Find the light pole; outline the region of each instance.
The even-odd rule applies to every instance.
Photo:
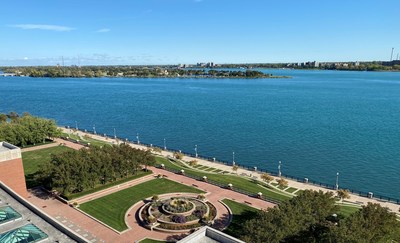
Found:
[[[339,188],[339,183],[338,185],[339,179],[339,172],[337,172],[336,177],[336,184],[335,187],[337,191]]]
[[[138,132],[136,137],[137,139],[137,144],[140,144],[139,135],[139,134]]]
[[[114,139],[116,139],[117,138],[116,133],[116,129],[114,127]]]
[[[79,122],[75,121],[76,125],[76,130],[78,130],[78,123]]]
[[[235,165],[235,152],[233,152],[232,155],[232,165]]]
[[[95,135],[97,134],[96,131],[95,125],[93,125],[93,131]]]
[[[196,159],[198,156],[197,149],[197,145],[195,145],[195,155]]]
[[[279,161],[278,170],[278,176],[281,177],[281,161]]]
[[[166,147],[166,139],[164,137],[164,150],[168,149]]]

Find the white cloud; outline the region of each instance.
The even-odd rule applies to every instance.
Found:
[[[24,57],[23,60],[28,60],[29,58],[28,57]]]
[[[66,31],[70,31],[75,29],[73,28],[64,26],[52,25],[31,24],[20,24],[18,25],[9,25],[9,27],[20,28],[20,29],[29,30],[35,29],[44,30],[59,31],[61,32]]]
[[[112,30],[107,28],[104,28],[100,29],[94,32],[99,33],[104,33],[109,32]]]

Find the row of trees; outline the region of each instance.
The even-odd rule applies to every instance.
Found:
[[[84,191],[93,188],[97,185],[102,184],[106,184],[110,182],[137,174],[144,167],[147,171],[147,166],[155,164],[155,160],[150,151],[146,151],[133,148],[125,143],[120,145],[106,146],[101,147],[93,146],[88,149],[84,148],[78,151],[74,150],[59,154],[53,155],[50,161],[41,166],[36,179],[43,183],[47,188],[56,190],[66,196],[75,193]]]
[[[109,76],[113,77],[117,76],[130,77],[158,77],[162,76],[173,77],[230,77],[254,78],[265,77],[271,77],[272,75],[263,73],[258,71],[249,70],[243,71],[212,70],[198,69],[183,69],[168,67],[143,67],[121,66],[86,66],[82,67],[72,66],[67,67],[53,66],[42,66],[38,67],[13,67],[3,68],[4,71],[21,75],[33,77],[98,77]]]
[[[54,120],[45,119],[33,116],[32,117],[29,113],[25,113],[21,116],[15,112],[11,112],[8,114],[0,114],[0,141],[6,141],[17,146],[23,147],[27,145],[34,145],[38,143],[43,143],[47,139],[57,137],[61,135],[60,129],[59,131]]]
[[[396,218],[396,214],[391,212],[386,208],[381,207],[379,204],[369,204],[346,218],[334,214],[340,210],[335,203],[335,198],[332,192],[326,193],[308,190],[306,190],[298,196],[277,206],[266,211],[260,211],[256,217],[244,223],[242,235],[242,239],[247,242],[261,243],[266,242],[274,243],[283,242],[372,242],[391,242],[394,240],[400,240],[400,225]]]

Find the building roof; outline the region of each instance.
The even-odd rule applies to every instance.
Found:
[[[21,158],[21,151],[18,147],[6,142],[0,142],[0,162],[14,159]]]
[[[40,216],[36,214],[17,200],[3,188],[4,186],[0,181],[0,242],[38,242],[46,239],[50,242],[76,242],[57,229]]]
[[[222,232],[207,226],[205,226],[196,231],[178,242],[179,243],[245,243],[245,242],[226,234]]]

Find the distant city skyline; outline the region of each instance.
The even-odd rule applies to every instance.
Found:
[[[393,59],[397,59],[400,51],[400,34],[398,30],[398,13],[400,2],[395,0],[379,1],[366,0],[344,1],[284,1],[188,0],[104,1],[79,1],[75,0],[58,2],[48,0],[38,1],[5,0],[2,4],[0,31],[0,66],[29,65],[52,65],[61,64],[63,60],[65,65],[109,65],[194,64],[200,62],[229,63],[289,63],[313,61],[323,62],[390,61],[392,48],[394,48]]]

